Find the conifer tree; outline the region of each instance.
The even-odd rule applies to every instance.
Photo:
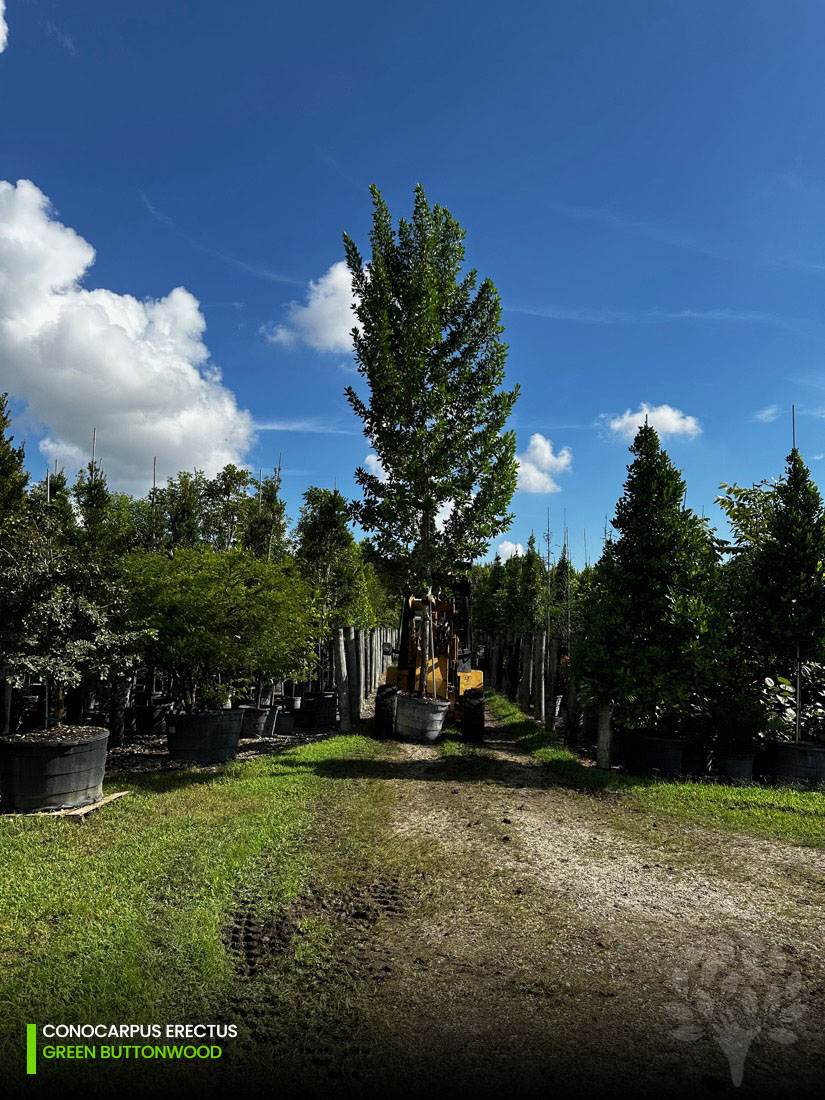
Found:
[[[825,514],[820,493],[798,451],[794,449],[788,456],[785,471],[772,493],[772,507],[768,510],[762,534],[755,546],[752,562],[751,582],[744,596],[751,611],[751,627],[761,649],[764,662],[772,661],[784,671],[794,666],[798,652],[802,662],[822,658],[825,635]]]
[[[685,486],[682,477],[660,445],[656,431],[647,424],[641,427],[630,449],[634,458],[612,523],[619,537],[608,543],[590,578],[579,607],[584,634],[576,648],[575,663],[592,701],[617,703],[626,726],[657,729],[664,733],[677,731],[689,713],[689,705],[706,686],[713,656],[707,643],[715,626],[714,588],[718,562],[717,547],[704,522],[683,505]]]

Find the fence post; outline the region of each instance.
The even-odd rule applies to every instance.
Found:
[[[518,684],[516,698],[517,704],[522,711],[526,713],[529,707],[529,668],[532,656],[529,645],[529,635],[521,634],[519,640]]]
[[[359,715],[361,712],[361,704],[365,696],[364,687],[364,664],[363,641],[363,630],[356,628],[354,632],[355,640],[356,680],[356,689],[359,701]]]
[[[340,716],[340,732],[349,733],[351,729],[349,690],[344,634],[343,628],[336,628],[334,635],[334,652],[335,670],[338,704]]]
[[[611,765],[612,732],[611,723],[611,708],[609,704],[601,704],[598,709],[597,767],[604,769],[609,769]]]
[[[546,634],[542,630],[536,636],[534,642],[534,717],[544,724],[545,716],[545,672]]]
[[[361,720],[361,702],[358,691],[358,674],[354,627],[345,627],[344,636],[345,652],[349,691],[350,711],[351,722],[357,722]]]
[[[526,706],[525,710],[528,714],[535,706],[534,694],[535,686],[534,679],[535,657],[537,642],[537,637],[535,633],[528,636],[528,647],[526,656],[528,677],[527,689],[525,698]]]

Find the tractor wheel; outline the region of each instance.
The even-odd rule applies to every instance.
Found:
[[[463,694],[463,709],[462,732],[465,740],[475,742],[482,742],[485,725],[484,694],[482,689],[470,689]]]
[[[395,730],[395,718],[398,688],[394,685],[382,685],[377,688],[375,703],[375,711],[373,725],[373,736],[379,739],[391,738]]]

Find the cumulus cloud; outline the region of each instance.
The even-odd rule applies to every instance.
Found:
[[[355,320],[351,307],[353,299],[350,275],[345,261],[338,261],[317,281],[310,281],[307,291],[305,305],[294,301],[286,307],[286,318],[282,324],[271,323],[261,326],[261,332],[270,342],[289,347],[302,343],[316,350],[335,352],[352,351],[351,333]]]
[[[533,493],[546,493],[560,491],[560,487],[553,476],[569,470],[572,465],[572,453],[569,447],[565,447],[557,453],[554,452],[552,442],[538,432],[531,436],[527,449],[517,457],[519,466],[517,488],[522,491]]]
[[[81,283],[95,259],[94,248],[75,231],[59,222],[46,196],[32,183],[24,180],[15,185],[0,180],[0,364],[5,385],[14,396],[27,401],[28,414],[47,429],[40,449],[47,458],[65,462],[70,471],[89,456],[92,427],[97,427],[98,453],[111,485],[142,492],[150,481],[154,455],[163,476],[196,466],[211,474],[228,462],[240,462],[251,441],[253,425],[250,413],[238,408],[234,395],[224,386],[204,344],[205,322],[196,298],[180,286],[158,300],[142,300],[105,289],[86,289]]]
[[[5,0],[0,0],[0,52],[3,52],[7,44],[8,36],[8,29],[5,17]]]
[[[388,481],[388,476],[382,465],[380,460],[376,454],[370,453],[364,458],[364,468],[371,474],[377,477],[382,482]]]
[[[779,406],[775,405],[771,405],[756,412],[753,416],[753,420],[760,423],[770,423],[778,419],[780,412]]]
[[[513,542],[509,540],[504,540],[499,545],[497,549],[497,555],[501,561],[505,561],[512,557],[519,557],[524,556],[524,548],[522,544]]]
[[[612,432],[628,440],[632,440],[640,427],[647,421],[661,437],[674,436],[685,436],[692,439],[703,431],[699,422],[695,417],[684,413],[678,409],[666,404],[653,406],[643,402],[635,413],[628,409],[622,414],[615,417],[604,413],[602,418]]]

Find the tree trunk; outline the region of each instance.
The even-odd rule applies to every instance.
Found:
[[[421,654],[418,684],[418,694],[423,697],[426,693],[427,689],[427,675],[429,660],[429,606],[425,599],[422,609],[421,636]]]
[[[526,713],[529,703],[529,666],[532,656],[529,649],[529,636],[522,634],[519,639],[518,685],[516,699],[517,704],[522,711]]]
[[[597,767],[608,770],[611,765],[612,732],[611,725],[611,707],[607,704],[601,704],[598,709]]]
[[[576,679],[571,669],[569,673],[568,690],[568,696],[566,730],[567,739],[569,743],[574,744],[578,743],[578,724],[577,719],[578,701]]]
[[[351,722],[357,722],[361,720],[361,701],[358,688],[358,672],[356,652],[356,641],[355,632],[352,627],[346,627],[344,633],[344,638],[347,674],[349,688],[350,716]]]
[[[334,651],[335,673],[341,733],[349,733],[351,729],[349,686],[344,636],[344,630],[336,627],[334,634]]]
[[[6,680],[2,680],[2,690],[0,697],[2,709],[0,711],[0,727],[3,736],[9,734],[10,730],[12,695],[12,685]]]
[[[116,680],[111,683],[110,688],[109,711],[109,723],[110,733],[108,747],[116,747],[124,744],[125,722],[125,710],[129,687],[128,681]]]
[[[534,644],[534,704],[533,715],[539,721],[544,723],[545,717],[545,673],[546,651],[546,634],[542,631],[536,636]]]
[[[535,663],[536,637],[534,633],[527,636],[527,648],[525,651],[525,714],[529,714],[532,698],[532,677],[533,663]]]
[[[557,682],[558,656],[558,640],[555,636],[550,639],[545,690],[545,729],[551,731],[555,729]]]
[[[358,705],[357,712],[360,718],[362,711],[362,704],[365,697],[364,656],[363,629],[357,629],[354,631],[355,639],[356,681],[355,686],[359,700]]]

